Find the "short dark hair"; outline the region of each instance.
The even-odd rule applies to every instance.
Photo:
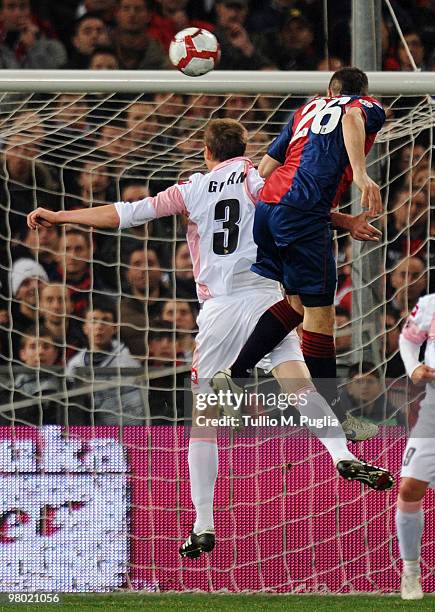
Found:
[[[93,245],[92,235],[91,231],[83,226],[80,227],[76,226],[72,226],[70,227],[63,227],[64,231],[62,236],[65,240],[69,235],[74,235],[82,237],[85,242],[86,242],[91,249]]]
[[[89,304],[86,309],[86,316],[89,311],[93,311],[98,310],[104,313],[111,313],[114,323],[116,323],[118,318],[117,313],[117,309],[115,303],[110,299],[100,294],[94,294],[89,296]]]
[[[100,13],[96,12],[87,12],[89,13],[85,13],[76,19],[74,23],[73,36],[77,35],[78,30],[83,22],[90,19],[97,19],[102,22],[104,23],[104,22]]]
[[[152,342],[154,340],[159,340],[165,338],[171,339],[175,339],[174,330],[168,326],[168,322],[166,322],[159,320],[154,320],[150,322],[150,328],[148,332],[148,342]]]
[[[116,58],[119,63],[119,59],[117,54],[114,48],[109,46],[97,46],[91,53],[89,56],[89,64],[91,63],[93,58],[98,55],[110,55]]]
[[[205,144],[209,149],[215,161],[223,161],[244,155],[245,153],[248,136],[246,128],[238,121],[231,119],[214,119],[209,121],[205,128],[204,139]]]
[[[329,87],[335,94],[362,95],[367,95],[368,91],[368,80],[367,76],[363,71],[356,67],[348,67],[340,69],[333,74],[329,83]]]
[[[32,338],[50,338],[58,350],[59,348],[55,343],[55,341],[52,335],[47,328],[40,324],[39,326],[33,325],[28,328],[24,331],[24,335],[21,336],[20,343],[20,348],[24,348],[25,343]]]

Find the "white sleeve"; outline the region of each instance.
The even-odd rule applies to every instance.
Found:
[[[419,357],[420,345],[406,338],[406,336],[402,333],[399,339],[399,344],[400,354],[405,367],[407,373],[410,378],[417,367],[421,365],[418,358]]]
[[[142,225],[147,222],[156,218],[179,214],[187,214],[184,198],[180,188],[176,184],[153,197],[147,197],[141,200],[134,202],[118,202],[114,204],[120,220],[119,229]]]
[[[119,227],[121,229],[141,225],[155,218],[156,218],[156,211],[150,202],[151,198],[143,198],[145,199],[133,202],[117,202],[114,204],[120,220]]]
[[[247,181],[247,188],[250,196],[252,200],[256,203],[259,198],[260,192],[264,184],[264,180],[258,173],[257,169],[253,168],[248,172]]]

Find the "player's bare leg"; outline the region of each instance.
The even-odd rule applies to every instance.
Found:
[[[288,395],[295,394],[303,399],[297,407],[301,415],[306,418],[308,428],[322,443],[328,451],[340,475],[347,480],[356,480],[364,483],[376,490],[383,490],[391,488],[395,481],[387,470],[366,463],[358,459],[349,451],[345,434],[342,427],[331,408],[326,401],[317,391],[312,383],[308,369],[305,363],[300,361],[288,361],[277,366],[272,372],[279,383],[284,393]],[[322,419],[327,423],[335,424],[319,428],[315,425],[312,426],[308,423],[319,423],[318,419]]]
[[[405,600],[415,600],[424,598],[421,584],[421,573],[420,564],[421,542],[424,524],[424,515],[422,507],[422,502],[428,486],[427,482],[408,477],[402,477],[400,483],[396,515],[396,525],[400,554],[403,564],[401,583],[401,597]]]
[[[213,509],[214,490],[218,469],[218,455],[216,429],[205,424],[205,419],[218,417],[218,412],[215,407],[207,406],[204,411],[198,409],[195,394],[194,401],[188,457],[190,480],[191,497],[196,513],[196,519],[190,535],[180,548],[179,553],[181,557],[196,558],[204,552],[209,552],[214,549],[215,541]]]

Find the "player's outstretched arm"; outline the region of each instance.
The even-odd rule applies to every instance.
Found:
[[[363,208],[367,208],[370,216],[376,216],[382,213],[382,203],[379,186],[368,176],[366,168],[365,145],[365,125],[361,109],[355,107],[349,109],[347,113],[343,116],[342,125],[344,141],[346,149],[353,172],[353,179],[355,183],[361,191],[361,204]]]
[[[78,224],[102,229],[107,228],[118,228],[120,221],[115,205],[111,204],[93,208],[89,208],[66,211],[53,211],[40,207],[30,213],[27,217],[27,224],[30,229],[35,230],[39,227],[50,227],[55,225],[68,224]]]
[[[187,213],[184,198],[180,187],[174,185],[152,197],[146,197],[141,200],[133,202],[118,202],[114,204],[101,206],[94,208],[88,208],[69,211],[53,211],[42,208],[38,208],[27,216],[28,227],[34,230],[41,226],[48,227],[55,225],[70,223],[89,226],[100,229],[109,228],[118,228],[122,229],[135,226],[142,225],[156,218],[170,215]],[[190,187],[190,182],[185,187]]]

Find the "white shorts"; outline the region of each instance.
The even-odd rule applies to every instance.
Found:
[[[401,472],[401,477],[408,477],[423,481],[428,482],[430,487],[435,488],[435,390],[427,384],[426,391],[426,396],[421,404],[417,422],[407,443],[404,454]]]
[[[197,319],[198,331],[195,342],[195,348],[192,364],[192,391],[204,393],[212,391],[207,382],[220,370],[230,367],[233,363],[253,330],[261,315],[273,304],[283,299],[281,293],[276,289],[266,289],[262,285],[260,289],[246,291],[236,294],[209,299],[204,304]],[[256,365],[268,372],[281,363],[292,360],[303,361],[303,357],[299,339],[296,331],[292,331],[288,336]]]

